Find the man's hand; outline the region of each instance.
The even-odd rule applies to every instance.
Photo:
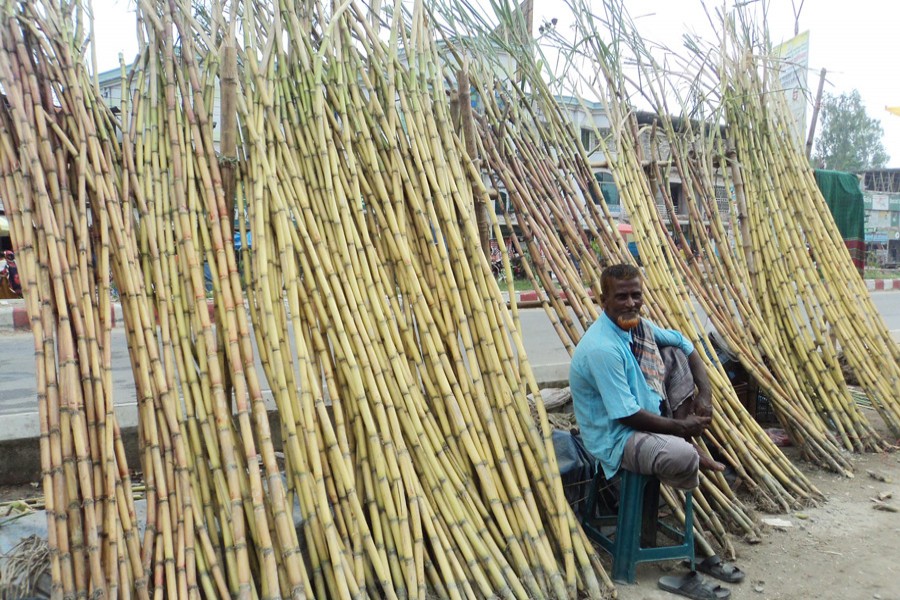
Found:
[[[637,413],[619,420],[622,424],[639,431],[672,435],[686,438],[701,435],[711,423],[712,418],[708,416],[691,415],[684,418],[668,418],[653,414],[642,409]]]
[[[683,419],[674,420],[678,425],[681,432],[678,434],[682,437],[692,437],[701,435],[708,427],[711,424],[712,418],[711,416],[691,415]]]

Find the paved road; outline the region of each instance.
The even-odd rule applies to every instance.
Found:
[[[30,333],[26,332],[0,334],[0,411],[0,415],[35,412],[36,408],[36,396],[34,374],[33,342]],[[564,378],[567,371],[568,354],[562,345],[542,309],[522,309],[520,313],[526,351],[540,379],[543,373],[545,380],[560,376]],[[117,405],[135,403],[134,388],[123,328],[119,327],[112,332],[113,348],[113,378]],[[873,292],[872,296],[876,306],[896,340],[900,341],[900,292]]]
[[[36,394],[33,338],[29,331],[0,333],[0,415],[36,412]],[[526,351],[536,369],[542,369],[548,374],[555,365],[557,373],[568,361],[569,356],[556,334],[542,309],[522,309],[519,314],[525,336]],[[132,371],[128,354],[124,328],[118,326],[112,330],[112,374],[116,404],[131,404],[136,402]],[[263,374],[261,366],[257,363],[259,374]],[[567,372],[567,366],[562,376]]]

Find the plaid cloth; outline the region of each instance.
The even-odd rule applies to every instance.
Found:
[[[670,416],[677,410],[684,401],[692,397],[695,392],[695,385],[687,357],[679,347],[662,347],[660,351],[665,370],[664,385],[666,393],[665,401],[669,410],[665,415]]]
[[[650,327],[642,320],[639,326],[632,330],[632,339],[631,348],[649,387],[659,394],[661,399],[660,411],[663,416],[671,416],[685,400],[693,396],[695,387],[687,357],[681,349],[676,347],[665,347],[661,349],[657,346]]]
[[[665,376],[665,366],[651,329],[647,323],[642,319],[639,325],[631,331],[632,336],[631,349],[636,359],[649,387],[659,395],[661,399],[666,400],[664,380]]]

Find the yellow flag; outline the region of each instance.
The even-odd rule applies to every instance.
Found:
[[[900,116],[900,106],[890,107],[885,106],[887,107],[885,107],[887,111],[896,115]]]

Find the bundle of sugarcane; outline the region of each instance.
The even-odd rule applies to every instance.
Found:
[[[360,555],[406,584],[405,592],[424,591],[425,580],[442,593],[566,595],[581,587],[593,594],[602,593],[591,564],[593,553],[564,503],[544,420],[540,432],[527,415],[524,392],[537,389],[531,373],[516,364],[499,292],[490,279],[471,214],[474,170],[448,126],[447,106],[430,95],[442,83],[420,5],[416,5],[408,32],[396,11],[390,44],[384,45],[357,6],[337,16],[314,48],[304,28],[288,29],[285,49],[257,46],[245,37],[245,54],[261,58],[247,65],[245,89],[261,101],[244,112],[247,165],[264,177],[243,179],[254,237],[254,324],[287,337],[287,323],[293,324],[295,350],[270,335],[264,357],[271,381],[277,377],[276,364],[289,365],[304,382],[324,380],[333,404],[335,431],[324,413],[324,390],[318,385],[272,387],[282,415],[292,415],[307,439],[320,435],[331,504],[318,503],[318,511],[338,510],[336,546],[361,584],[371,578]],[[286,452],[295,488],[307,485],[304,453],[299,446]],[[304,16],[283,8],[286,22],[302,23]],[[285,287],[287,307],[270,291],[273,286]],[[558,553],[565,559],[562,571],[552,557]],[[322,539],[310,528],[309,540]]]
[[[231,595],[272,597],[307,593],[295,560],[281,571],[272,544],[273,537],[297,547],[288,495],[282,483],[249,339],[249,328],[233,252],[231,220],[225,209],[209,119],[214,70],[201,85],[197,71],[187,68],[195,58],[194,49],[177,51],[171,37],[156,35],[159,27],[173,28],[173,19],[183,32],[192,15],[143,2],[138,9],[144,27],[142,49],[127,78],[123,67],[123,89],[133,90],[133,100],[123,107],[123,180],[131,184],[126,199],[133,204],[137,262],[150,297],[123,303],[124,320],[129,325],[144,313],[159,320],[144,331],[129,326],[129,347],[132,355],[146,343],[151,352],[158,389],[170,390],[159,402],[173,412],[176,424],[161,431],[172,440],[162,446],[178,460],[180,477],[174,486],[179,504],[169,503],[176,522],[158,528],[178,541],[174,550],[180,564],[177,573],[162,571],[163,561],[153,563],[155,589],[179,594]],[[165,490],[173,490],[172,480],[148,479],[148,517],[165,504]],[[215,322],[209,313],[205,267],[210,269]],[[143,438],[143,464],[152,462],[153,440]],[[165,558],[174,549],[162,539],[155,556]],[[155,540],[146,536],[144,554],[151,554]],[[225,373],[234,388],[233,398],[226,394]],[[203,35],[203,30],[186,28],[189,35]],[[206,61],[213,70],[217,62]]]
[[[822,445],[823,434],[848,450],[882,449],[885,445],[851,396],[835,357],[837,351],[852,352],[858,367],[867,370],[869,392],[880,398],[895,398],[896,364],[890,343],[859,277],[852,273],[851,264],[801,153],[794,145],[779,94],[767,93],[771,84],[752,75],[753,68],[763,66],[766,46],[753,46],[748,29],[739,40],[733,25],[723,22],[724,48],[713,51],[694,43],[692,64],[705,71],[706,80],[726,91],[693,88],[694,96],[711,100],[712,107],[694,106],[726,119],[728,129],[709,128],[703,134],[688,120],[682,123],[688,134],[675,135],[669,121],[668,132],[676,147],[675,162],[684,187],[693,191],[684,195],[700,252],[691,266],[695,275],[693,289],[743,362],[759,364],[753,370],[792,437],[803,445],[808,457],[821,463],[827,455],[842,461],[835,451]],[[712,201],[717,172],[722,183],[735,189],[734,210],[728,211],[736,242],[729,244],[718,207]],[[848,317],[865,323],[846,345],[827,334],[834,319],[843,323]],[[848,281],[854,300],[831,301],[832,291],[824,292],[825,281]],[[779,168],[777,178],[791,171],[799,182],[785,187],[775,186],[770,175],[782,161],[792,168]],[[897,424],[895,402],[879,403],[879,410],[889,426]],[[879,377],[870,371],[871,359],[859,360],[869,351],[881,369]],[[735,323],[751,336],[734,335]],[[767,146],[775,147],[780,151],[769,157]],[[719,54],[728,58],[709,61],[709,56]],[[812,261],[812,256],[827,256],[827,261]],[[746,301],[750,294],[756,294],[757,302]],[[735,20],[749,24],[744,14]],[[707,235],[705,222],[712,224]],[[823,464],[834,467],[831,459]]]
[[[723,102],[739,161],[747,166],[741,171],[745,195],[758,201],[747,205],[750,240],[741,242],[751,250],[743,259],[748,262],[751,285],[764,317],[778,329],[797,373],[808,373],[806,391],[848,448],[860,449],[879,446],[878,438],[850,395],[836,357],[842,352],[879,414],[895,435],[900,429],[900,367],[897,360],[897,350],[852,263],[806,161],[793,136],[789,113],[780,94],[770,92],[774,87],[772,66],[764,70],[766,54],[725,53],[720,77]],[[748,39],[748,32],[726,28],[739,41]]]
[[[115,201],[120,192],[114,174],[119,157],[111,113],[97,99],[79,50],[87,23],[81,10],[63,12],[59,6],[43,7],[25,3],[7,8],[3,15],[0,58],[0,81],[6,95],[0,118],[5,209],[10,220],[33,335],[41,433],[40,447],[54,595],[68,597],[88,593],[147,597],[148,575],[144,568],[140,540],[128,469],[113,405],[110,365],[110,271],[140,273],[128,265],[129,256],[118,247],[128,245],[125,208]],[[150,466],[162,478],[166,473],[162,461]],[[118,282],[124,293],[135,293],[124,278]]]

